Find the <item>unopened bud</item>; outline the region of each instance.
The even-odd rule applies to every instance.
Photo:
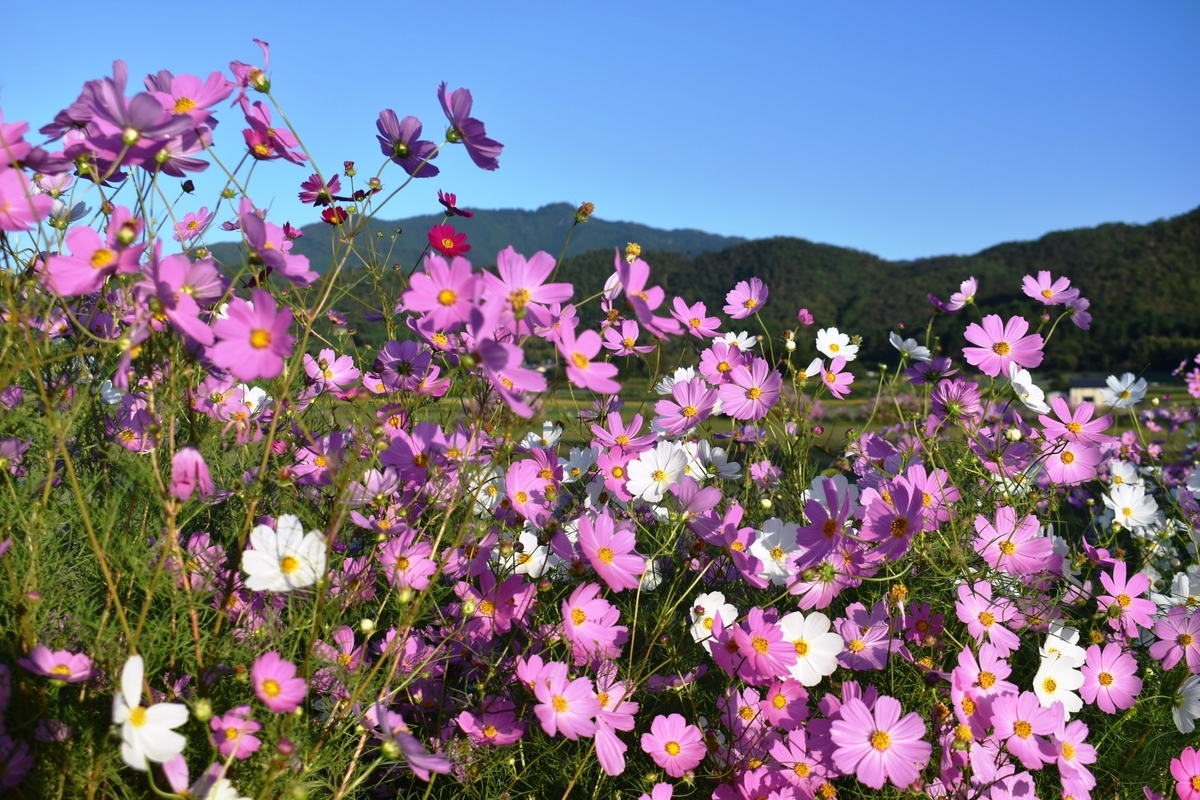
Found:
[[[369,635],[375,630],[375,621],[369,618],[363,618],[359,624],[359,628],[362,633]]]
[[[760,504],[763,509],[767,510],[772,508],[773,504],[772,500],[768,497],[764,497],[760,499]]]
[[[199,721],[203,723],[208,721],[213,715],[213,709],[211,701],[206,698],[199,698],[194,703],[191,710],[192,716]]]
[[[589,202],[583,202],[576,211],[574,217],[576,223],[581,224],[587,221],[590,216],[594,213],[595,207],[593,203]]]
[[[187,194],[192,194],[195,190],[195,184],[191,179],[187,179],[182,182],[181,187],[183,192]]]
[[[397,600],[401,605],[406,605],[414,600],[415,592],[411,587],[403,587],[397,594]]]
[[[291,740],[282,736],[276,745],[276,752],[284,756],[289,756],[293,754],[295,750],[295,747]]]

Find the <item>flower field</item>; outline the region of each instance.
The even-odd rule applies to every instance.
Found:
[[[685,798],[803,800],[888,796],[1005,800],[1200,797],[1195,725],[1200,715],[1200,369],[1183,364],[1190,397],[1156,397],[1142,376],[1111,375],[1097,405],[1045,394],[1039,366],[1065,328],[1089,329],[1088,288],[1042,271],[1015,287],[1029,312],[1005,318],[976,304],[977,280],[933,289],[925,330],[891,334],[894,359],[868,376],[858,358],[861,342],[755,278],[731,285],[723,308],[664,292],[636,243],[617,248],[604,290],[586,297],[558,278],[561,254],[476,251],[453,223],[472,212],[439,188],[443,222],[417,234],[429,243],[418,265],[391,265],[388,239],[365,224],[425,190],[447,161],[495,171],[502,156],[465,89],[437,88],[442,118],[430,124],[385,108],[376,120],[379,165],[330,170],[292,128],[269,75],[269,47],[260,41],[261,61],[199,76],[160,72],[133,80],[120,60],[40,128],[0,119],[0,786],[13,798]],[[290,252],[301,231],[255,204],[255,172],[292,170],[301,199],[337,234],[327,263]],[[388,342],[377,350],[359,346],[343,312],[367,298]],[[822,402],[867,400],[843,425],[824,419]],[[787,306],[794,330],[772,330],[758,314],[768,303]],[[214,259],[211,244],[240,235],[242,257]],[[943,349],[934,327],[953,325],[969,346]],[[571,232],[596,211],[581,203]]]

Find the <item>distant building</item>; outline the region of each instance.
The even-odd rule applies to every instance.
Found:
[[[1098,408],[1104,405],[1101,393],[1101,389],[1107,388],[1106,378],[1077,378],[1070,382],[1067,398],[1070,405],[1074,407],[1080,403],[1086,401],[1091,403]]]

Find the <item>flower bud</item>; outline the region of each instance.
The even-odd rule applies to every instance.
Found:
[[[192,194],[195,190],[195,184],[191,179],[187,179],[182,182],[181,187],[183,192],[187,194]]]
[[[595,207],[593,203],[589,202],[583,202],[576,211],[574,217],[576,224],[581,224],[587,221],[590,216],[594,213]]]
[[[825,431],[824,427],[820,425],[815,425],[812,429],[813,434],[818,436],[822,435]]]
[[[403,587],[397,594],[397,601],[404,606],[411,602],[415,597],[415,591],[410,587]]]
[[[772,508],[773,504],[772,500],[768,497],[764,497],[760,499],[760,505],[764,510],[768,510]]]
[[[393,741],[383,741],[380,749],[384,757],[390,760],[398,760],[402,754],[400,746]]]
[[[292,755],[295,751],[295,747],[291,740],[286,737],[281,737],[276,745],[276,752],[281,755],[286,756]]]
[[[344,161],[344,173],[346,177],[355,177],[357,174],[354,161]]]
[[[375,629],[375,621],[369,618],[363,618],[359,624],[359,628],[362,633],[368,635],[372,633]]]
[[[191,713],[194,718],[203,723],[208,721],[213,715],[213,709],[211,701],[206,698],[198,698],[192,706]]]

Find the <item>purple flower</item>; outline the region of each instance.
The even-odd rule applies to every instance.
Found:
[[[422,125],[417,117],[407,116],[400,120],[392,109],[386,109],[381,112],[377,121],[378,139],[382,153],[404,169],[410,176],[425,178],[439,175],[439,169],[428,162],[437,156],[438,148],[432,141],[420,140]]]
[[[215,489],[206,462],[196,448],[188,446],[178,450],[172,460],[170,492],[176,498],[186,501],[198,490],[200,500],[206,499],[214,493]]]
[[[732,319],[742,319],[757,313],[766,302],[768,294],[767,287],[756,277],[746,281],[739,281],[727,295],[724,310]]]
[[[498,169],[498,158],[504,146],[487,137],[484,123],[470,116],[473,102],[471,94],[468,89],[460,89],[447,93],[446,88],[447,84],[443,81],[438,88],[438,98],[450,123],[446,136],[450,142],[464,144],[471,158],[478,167],[488,170]]]

